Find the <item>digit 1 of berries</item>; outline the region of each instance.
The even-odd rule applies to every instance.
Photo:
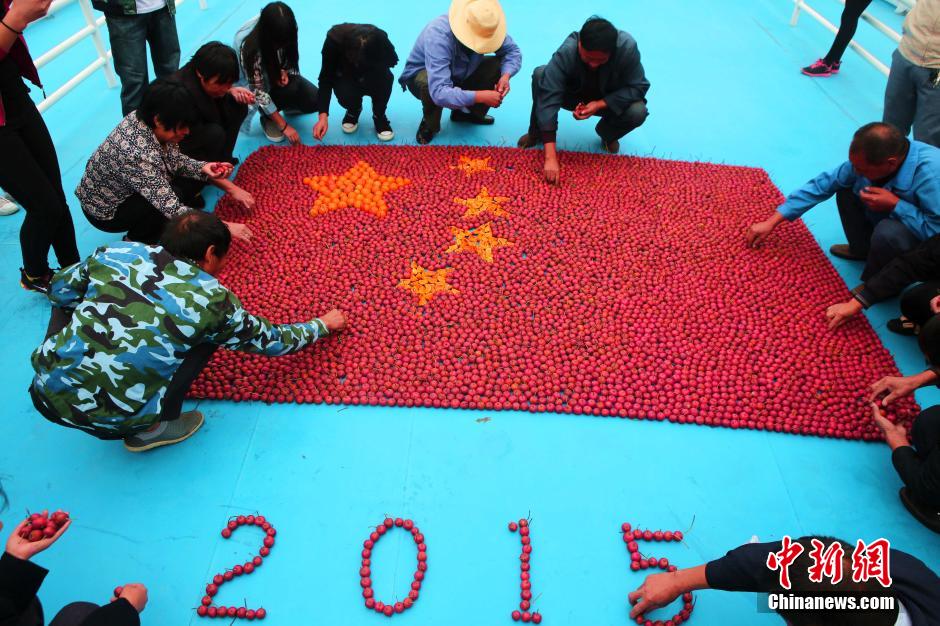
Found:
[[[514,610],[511,615],[514,621],[530,622],[536,624],[540,624],[543,616],[537,612],[530,612],[533,594],[531,581],[530,564],[532,549],[529,524],[530,520],[521,518],[518,522],[510,522],[508,527],[511,532],[518,532],[522,547],[520,557],[521,600],[519,610]]]
[[[652,568],[658,568],[668,572],[677,572],[677,567],[669,563],[668,559],[664,557],[657,559],[653,557],[644,558],[640,553],[637,541],[669,541],[681,542],[684,534],[680,531],[656,531],[633,529],[630,523],[623,523],[621,529],[623,533],[623,539],[631,558],[631,570],[636,571]],[[636,623],[642,626],[677,626],[688,620],[694,608],[692,592],[685,592],[682,597],[684,603],[683,607],[677,614],[667,621],[658,620],[654,621],[646,619],[645,615],[637,616]]]
[[[359,571],[363,597],[367,608],[389,617],[401,613],[412,607],[418,599],[421,586],[427,570],[427,548],[423,535],[413,521],[408,519],[386,517],[383,522],[374,529],[363,544],[361,567]],[[408,596],[402,601],[398,601],[393,604],[386,604],[374,598],[371,576],[371,552],[375,544],[390,530],[396,528],[403,528],[411,533],[417,548],[417,566]]]
[[[240,515],[230,519],[226,527],[221,532],[222,538],[229,539],[235,530],[243,526],[253,526],[260,527],[265,534],[259,554],[242,565],[237,565],[221,574],[215,575],[211,583],[207,584],[200,606],[196,610],[198,616],[214,618],[237,618],[251,620],[264,620],[268,614],[264,608],[250,609],[246,607],[224,606],[216,606],[212,604],[214,598],[221,586],[239,576],[252,574],[255,570],[263,564],[263,559],[269,555],[275,544],[276,529],[262,516]]]
[[[19,531],[19,536],[27,541],[32,543],[53,537],[69,520],[69,513],[59,510],[50,515],[46,512],[40,513],[34,513],[29,515],[24,526]]]

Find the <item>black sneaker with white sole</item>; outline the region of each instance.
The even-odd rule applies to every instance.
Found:
[[[381,141],[391,141],[394,137],[394,132],[388,119],[384,114],[380,116],[373,116],[373,120],[377,137]]]
[[[355,132],[358,128],[358,122],[360,111],[347,111],[343,118],[341,126],[344,133],[350,134]]]

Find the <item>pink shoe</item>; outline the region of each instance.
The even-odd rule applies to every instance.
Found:
[[[805,75],[812,77],[828,77],[838,72],[838,64],[833,72],[833,67],[826,63],[825,63],[823,59],[819,59],[810,66],[802,68],[801,72]]]

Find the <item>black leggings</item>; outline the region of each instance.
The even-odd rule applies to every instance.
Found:
[[[73,223],[62,185],[57,155],[48,129],[25,89],[5,89],[2,94],[6,110],[17,110],[16,119],[0,129],[0,185],[25,211],[20,237],[24,269],[31,277],[45,276],[49,271],[48,257],[50,248],[54,250],[59,265],[65,267],[80,261]]]
[[[870,4],[872,0],[846,0],[845,6],[841,16],[841,23],[835,39],[830,50],[824,58],[824,62],[831,64],[836,61],[840,61],[844,53],[855,34],[860,17],[865,10]]]
[[[301,75],[291,75],[288,84],[282,87],[273,84],[270,90],[270,95],[275,105],[279,111],[306,114],[317,111],[318,104],[317,100],[318,90],[316,86]]]
[[[152,245],[157,244],[169,219],[140,194],[135,194],[129,197],[118,206],[112,219],[104,220],[95,217],[86,212],[86,217],[93,226],[105,232],[112,233],[126,233],[127,240]]]

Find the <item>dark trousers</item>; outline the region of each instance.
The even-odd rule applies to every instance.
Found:
[[[362,110],[363,98],[367,96],[372,100],[373,117],[385,117],[387,106],[390,99],[394,81],[393,73],[387,68],[379,68],[356,77],[350,76],[340,76],[335,79],[333,89],[337,99],[341,106],[351,113],[356,114]]]
[[[842,189],[837,194],[837,204],[844,231],[852,254],[867,257],[866,264],[861,276],[863,281],[873,276],[895,258],[917,246],[920,242],[917,236],[901,222],[890,218],[890,213],[880,213],[869,210],[851,189]]]
[[[157,11],[140,15],[115,16],[107,14],[106,19],[115,70],[121,80],[121,93],[122,111],[125,116],[139,107],[146,87],[150,82],[147,63],[146,46],[150,45],[151,58],[156,77],[160,78],[171,75],[179,69],[180,49],[175,19],[166,7]]]
[[[921,412],[914,421],[911,431],[911,442],[916,454],[916,459],[908,459],[898,462],[896,457],[895,467],[899,475],[910,491],[911,497],[918,503],[935,511],[940,511],[940,475],[925,475],[927,473],[940,471],[940,467],[929,457],[940,455],[940,406],[934,406]]]
[[[62,185],[58,160],[54,146],[44,122],[25,89],[1,94],[8,111],[15,107],[19,112],[18,118],[0,129],[0,185],[26,212],[20,232],[20,241],[24,269],[29,276],[40,277],[49,271],[48,257],[50,248],[54,250],[58,263],[64,267],[80,261],[73,222]]]
[[[940,88],[935,81],[937,71],[911,63],[896,49],[893,54],[890,72],[885,92],[883,120],[899,128],[904,135],[908,135],[913,127],[913,139],[940,147]]]
[[[648,115],[645,99],[631,103],[619,116],[608,109],[604,109],[596,116],[600,118],[596,125],[595,132],[606,144],[620,139],[644,123]],[[531,137],[540,138],[541,134],[539,130],[536,114],[538,103],[538,93],[537,86],[541,81],[545,66],[541,66],[534,69],[532,81],[532,108],[530,118],[529,132]],[[581,95],[574,93],[564,93],[561,107],[565,110],[572,111],[585,100]]]
[[[916,285],[908,289],[900,297],[900,309],[905,318],[910,320],[919,326],[922,326],[935,315],[930,307],[930,301],[940,294],[940,281],[932,281]]]
[[[865,10],[871,3],[872,0],[846,0],[844,9],[841,16],[840,26],[830,50],[824,58],[824,62],[831,64],[836,61],[840,61],[848,45],[855,34],[860,17]]]
[[[183,154],[200,161],[215,162],[232,162],[234,149],[241,126],[248,112],[248,105],[241,104],[227,96],[219,100],[218,105],[222,114],[220,123],[205,121],[192,127],[190,133],[180,145],[180,149]],[[179,196],[185,200],[189,200],[198,194],[208,183],[202,180],[187,178],[177,178],[173,185]]]
[[[114,217],[109,220],[103,220],[86,213],[86,217],[93,226],[105,232],[112,233],[126,233],[127,240],[152,245],[158,243],[164,229],[168,221],[167,217],[142,196],[137,193],[128,198],[117,207]]]
[[[99,608],[99,606],[88,602],[74,602],[62,608],[49,624],[49,626],[79,626],[93,613]]]
[[[427,71],[422,70],[408,80],[407,87],[412,94],[421,101],[423,110],[423,119],[424,123],[430,131],[435,133],[440,130],[440,124],[443,108],[435,103],[430,95]],[[501,60],[495,57],[485,57],[477,69],[465,79],[454,83],[455,86],[468,91],[487,90],[493,90],[500,77],[501,67]],[[481,118],[487,114],[489,107],[479,103],[470,107],[471,114]]]
[[[195,346],[188,351],[168,384],[164,397],[158,422],[170,421],[180,418],[183,401],[192,384],[206,366],[219,346],[207,343]],[[110,430],[98,429],[91,420],[80,411],[74,408],[68,417],[70,421],[66,422],[47,405],[33,386],[29,387],[30,394],[36,410],[47,419],[57,424],[78,429],[102,439],[121,439],[133,433],[116,434]],[[73,311],[53,306],[46,335],[46,339],[60,332],[70,323]]]
[[[287,86],[272,86],[269,95],[279,111],[294,112],[305,114],[317,112],[317,97],[318,91],[316,86],[301,75],[291,75]]]

